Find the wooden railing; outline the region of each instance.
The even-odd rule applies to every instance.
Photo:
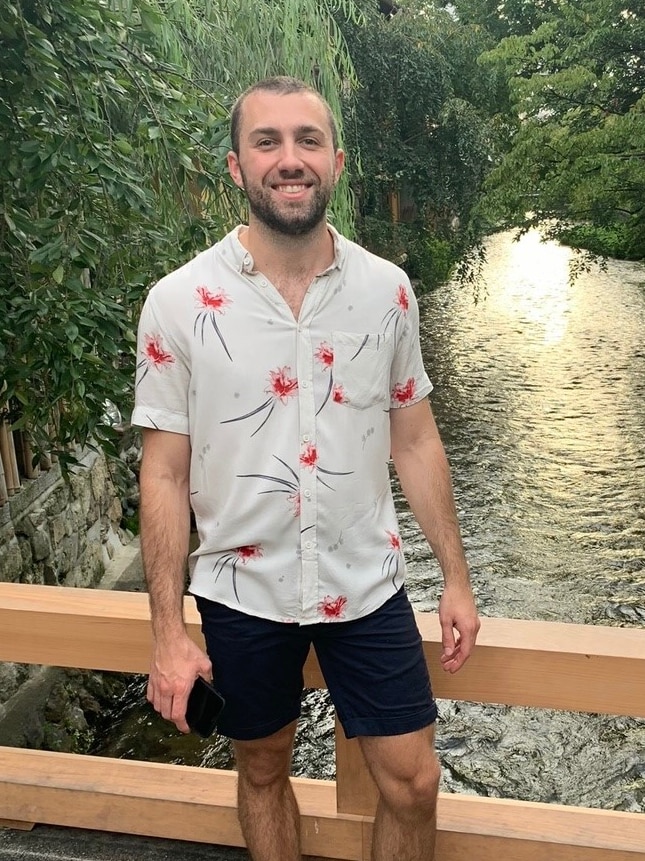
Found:
[[[235,772],[8,748],[0,748],[0,818],[13,823],[46,823],[238,846],[244,845],[235,810]],[[645,630],[485,618],[477,647],[467,666],[456,676],[433,672],[433,683],[437,697],[645,717]],[[442,793],[439,799],[437,861],[645,861],[645,814],[612,811]],[[151,642],[147,598],[144,594],[0,583],[0,660],[128,672],[147,672]],[[336,732],[337,781],[293,779],[302,814],[303,848],[306,854],[349,861],[365,861],[369,858],[375,791],[363,764],[358,745]],[[430,670],[438,668],[440,637],[437,617],[431,614],[417,614]],[[198,616],[191,599],[186,600],[186,616],[191,636],[201,644]],[[306,666],[306,684],[312,688],[325,686],[313,654]]]

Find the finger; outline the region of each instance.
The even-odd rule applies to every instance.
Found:
[[[461,642],[457,641],[454,648],[452,652],[448,653],[449,652],[442,653],[439,660],[443,663],[453,660],[455,656],[459,654],[461,650]]]
[[[179,695],[173,698],[171,712],[169,718],[177,727],[182,733],[188,733],[190,730],[185,718],[187,705],[187,695]]]
[[[456,644],[452,621],[446,623],[442,622],[441,624],[442,632],[442,640],[443,654],[451,655],[454,652]]]
[[[479,624],[469,626],[464,626],[464,630],[460,631],[460,641],[462,646],[461,650],[464,656],[464,660],[468,658],[472,652],[473,648],[474,648],[479,628]]]

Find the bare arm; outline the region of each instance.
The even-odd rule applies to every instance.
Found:
[[[390,414],[392,457],[406,498],[441,567],[445,583],[444,591],[438,608],[442,630],[443,653],[441,658],[444,669],[454,673],[462,666],[472,651],[480,625],[472,593],[468,566],[464,551],[456,512],[449,466],[429,402],[425,399],[415,405],[392,410]]]
[[[163,717],[173,721],[181,731],[188,731],[185,716],[187,696],[197,675],[210,679],[212,671],[209,659],[187,635],[183,615],[183,604],[186,564],[189,549],[190,521],[189,486],[190,442],[188,436],[157,430],[143,429],[143,456],[140,475],[141,504],[140,509],[142,555],[150,603],[153,634],[153,650],[147,695],[148,699]]]

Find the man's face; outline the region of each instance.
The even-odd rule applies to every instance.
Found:
[[[306,235],[325,219],[326,210],[344,163],[343,151],[333,149],[332,132],[324,105],[314,93],[302,92],[285,95],[258,91],[247,96],[242,105],[239,154],[228,153],[228,166],[233,180],[246,191],[252,216],[275,232],[290,236]]]

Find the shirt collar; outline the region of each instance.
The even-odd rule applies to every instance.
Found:
[[[232,260],[238,272],[248,275],[254,271],[254,261],[252,255],[242,244],[239,237],[240,233],[244,226],[240,225],[226,236],[224,241],[229,245]],[[336,269],[342,268],[347,252],[347,241],[332,225],[326,224],[334,242],[334,259],[332,263],[322,274],[327,274]]]

